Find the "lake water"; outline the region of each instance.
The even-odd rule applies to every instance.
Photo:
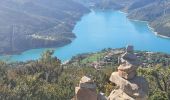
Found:
[[[82,17],[82,18],[76,25],[73,31],[76,34],[77,38],[70,44],[60,48],[56,48],[54,56],[55,55],[56,56],[63,61],[68,60],[73,56],[74,56],[81,53],[94,52],[99,51],[105,48],[117,48],[124,47],[128,44],[130,44],[134,45],[136,50],[144,50],[160,52],[170,53],[170,39],[167,39],[156,36],[148,27],[146,22],[133,21],[128,19],[127,20],[126,14],[122,13],[118,11],[103,11],[105,12],[99,11],[92,11],[92,12]],[[37,59],[41,56],[42,52],[46,49],[34,49],[22,53],[21,55],[1,56],[1,59],[11,61],[24,61]]]

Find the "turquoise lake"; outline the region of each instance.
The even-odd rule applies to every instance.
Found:
[[[136,50],[144,50],[157,52],[161,52],[170,53],[170,39],[167,39],[156,36],[148,27],[146,22],[133,21],[128,19],[125,14],[118,11],[92,11],[92,12],[83,16],[81,20],[77,23],[73,31],[76,34],[77,38],[70,44],[60,48],[56,48],[55,50],[55,54],[53,54],[63,61],[68,60],[73,56],[82,53],[94,52],[99,51],[105,48],[117,48],[124,47],[128,44],[134,45]],[[19,55],[3,56],[0,57],[1,59],[9,61],[21,61],[34,60],[39,58],[44,50],[46,49],[32,49],[34,50],[29,50]]]

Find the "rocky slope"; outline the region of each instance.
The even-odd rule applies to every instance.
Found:
[[[4,0],[0,1],[0,53],[15,53],[34,48],[51,47],[57,47],[62,46],[71,42],[71,39],[75,38],[75,36],[72,32],[73,28],[76,23],[81,17],[81,16],[86,13],[90,11],[89,10],[80,4],[75,2],[71,0],[49,0],[51,1],[43,0]]]

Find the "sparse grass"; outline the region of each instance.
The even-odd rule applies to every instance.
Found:
[[[107,54],[103,52],[99,52],[101,53],[97,53],[93,54],[86,58],[81,61],[82,64],[87,64],[85,63],[97,61],[102,58],[105,57],[103,56]]]

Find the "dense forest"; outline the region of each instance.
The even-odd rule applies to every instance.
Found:
[[[116,50],[114,49],[106,49],[97,53],[85,54],[79,55],[73,58],[67,63],[61,63],[61,61],[55,57],[53,57],[53,51],[49,50],[43,53],[41,59],[34,61],[11,63],[0,62],[0,99],[3,100],[19,100],[17,99],[24,100],[68,100],[73,98],[75,94],[75,86],[77,86],[82,76],[87,75],[92,77],[95,82],[97,86],[97,91],[105,93],[107,97],[113,89],[117,87],[112,83],[108,80],[111,74],[118,67],[117,58],[121,53]],[[136,53],[144,65],[138,68],[138,74],[145,77],[149,83],[149,100],[169,100],[170,98],[170,68],[168,62],[170,62],[170,55],[159,53],[150,53],[146,52],[136,51]],[[110,53],[111,51],[115,53],[111,56],[104,62],[107,62],[101,66],[103,67],[97,68],[90,66],[90,62],[98,61],[102,61],[107,58],[103,55]],[[148,56],[150,60],[145,60]],[[118,49],[118,51],[124,50],[122,49]],[[111,61],[113,63],[106,63]],[[85,62],[88,61],[89,63]]]

